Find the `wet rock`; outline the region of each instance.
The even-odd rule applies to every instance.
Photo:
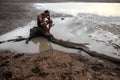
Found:
[[[114,69],[114,71],[120,74],[120,67],[119,69],[118,67]]]
[[[7,66],[9,66],[9,61],[4,61],[0,62],[0,67]]]
[[[20,36],[17,36],[17,39],[22,39],[24,37]]]
[[[3,77],[6,79],[12,78],[12,72],[8,71],[6,71],[2,73]]]
[[[44,77],[48,75],[49,73],[44,71],[38,67],[36,67],[31,70],[31,71],[37,75],[42,76],[40,77]]]
[[[97,80],[103,80],[103,78],[99,75],[94,74],[94,79]]]
[[[40,71],[39,76],[44,77],[50,74],[47,72],[41,72]]]
[[[64,18],[61,18],[61,20],[64,20]]]
[[[9,58],[9,56],[4,56],[1,58],[1,60],[5,60]]]
[[[67,63],[55,63],[57,67],[66,68],[69,66]]]
[[[17,54],[13,57],[16,58],[18,58],[24,55],[25,54]]]
[[[72,80],[72,74],[70,73],[62,73],[61,76],[61,80]]]
[[[95,63],[97,64],[92,64],[91,67],[91,69],[95,71],[99,71],[103,69],[104,69],[104,65],[100,63]]]
[[[18,77],[11,79],[13,80],[23,80],[25,79],[17,78]]]
[[[84,76],[88,71],[88,69],[84,68],[86,69],[82,69],[81,72],[81,74]]]
[[[83,58],[81,58],[77,59],[81,62],[84,62],[88,60],[84,58]]]
[[[39,67],[36,67],[31,70],[33,73],[38,73],[42,70],[39,69]]]
[[[74,71],[78,74],[80,74],[82,72],[80,71]]]
[[[49,59],[51,57],[47,56],[43,56],[38,60],[41,61],[45,61]]]

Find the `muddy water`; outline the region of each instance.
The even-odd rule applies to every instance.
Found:
[[[51,32],[56,38],[65,40],[78,43],[85,43],[89,44],[87,46],[92,50],[108,55],[113,57],[120,58],[120,49],[118,48],[116,48],[112,45],[115,44],[120,45],[120,38],[117,36],[120,36],[120,34],[118,34],[116,35],[111,32],[110,32],[97,27],[106,25],[112,29],[113,26],[111,25],[118,25],[119,28],[120,22],[120,17],[104,17],[107,16],[120,16],[119,12],[118,11],[118,15],[116,11],[118,5],[119,6],[120,4],[114,3],[105,4],[107,3],[99,3],[101,4],[95,3],[97,4],[92,3],[93,7],[92,5],[93,8],[97,8],[99,11],[91,11],[95,9],[93,9],[89,11],[87,10],[90,9],[87,5],[89,5],[90,8],[91,3],[84,4],[84,3],[61,3],[57,3],[37,4],[39,3],[32,5],[38,9],[44,8],[49,9],[53,9],[53,11],[65,12],[64,11],[65,11],[70,13],[71,14],[75,15],[76,16],[71,18],[67,17],[63,19],[65,20],[61,20],[61,18],[54,18],[53,20],[55,24],[55,25],[51,30]],[[52,49],[55,49],[67,52],[76,53],[80,53],[81,51],[79,50],[66,48],[49,42],[49,41],[43,38],[39,37],[33,39],[28,43],[30,44],[25,44],[25,41],[17,42],[8,42],[1,44],[0,45],[0,49],[3,50],[10,50],[14,52],[32,53],[36,53],[41,52]],[[19,28],[12,31],[1,36],[0,37],[0,41],[16,38],[20,36],[24,37],[28,37],[30,28],[36,26],[36,21],[32,21],[22,28]],[[101,5],[104,7],[101,7],[109,10],[110,8],[112,11],[108,13],[106,10],[100,9],[98,9]],[[104,16],[93,15],[95,14],[104,15]],[[82,54],[88,56],[88,55],[83,52],[82,53]],[[112,9],[112,5],[117,6],[113,8]],[[68,11],[65,9],[69,8]],[[69,12],[70,11],[74,13],[71,13]],[[83,8],[83,12],[81,11]],[[69,7],[73,6],[72,7],[72,8]],[[80,10],[78,9],[79,7],[80,9]],[[59,10],[64,10],[62,11]],[[102,13],[99,12],[101,11]],[[111,13],[114,12],[116,13]],[[61,5],[61,9],[60,7]],[[109,7],[106,7],[107,6]],[[80,13],[82,14],[79,14]],[[90,14],[91,13],[93,14]],[[77,15],[78,14],[80,15]]]

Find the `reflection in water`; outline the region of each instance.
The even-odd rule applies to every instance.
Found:
[[[13,30],[12,31],[7,33],[0,36],[0,41],[11,39],[15,39],[17,36],[28,37],[29,35],[29,33],[30,29],[37,25],[36,23],[38,23],[34,20],[32,21],[25,26],[23,27],[18,27],[17,29]]]
[[[38,38],[33,38],[32,41],[29,42],[29,44],[25,44],[25,41],[15,42],[6,42],[2,44],[0,44],[0,49],[3,50],[9,50],[13,52],[22,53],[37,53],[45,51],[52,49],[52,47],[50,43],[47,39],[40,37],[36,37]]]
[[[31,41],[34,43],[39,45],[39,52],[43,52],[48,50],[53,49],[49,41],[46,39],[42,37],[36,37],[38,38],[33,38]]]

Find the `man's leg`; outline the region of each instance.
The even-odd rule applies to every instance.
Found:
[[[47,28],[48,23],[47,22],[43,22],[42,25],[42,31],[46,36],[50,35],[48,27]]]
[[[51,20],[49,20],[49,24],[48,29],[50,33],[50,29],[53,25],[53,21]]]

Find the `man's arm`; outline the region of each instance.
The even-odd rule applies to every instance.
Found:
[[[44,21],[41,14],[37,16],[37,20],[40,22],[44,22]]]
[[[50,15],[46,17],[48,18],[46,19],[51,20],[50,16]]]

